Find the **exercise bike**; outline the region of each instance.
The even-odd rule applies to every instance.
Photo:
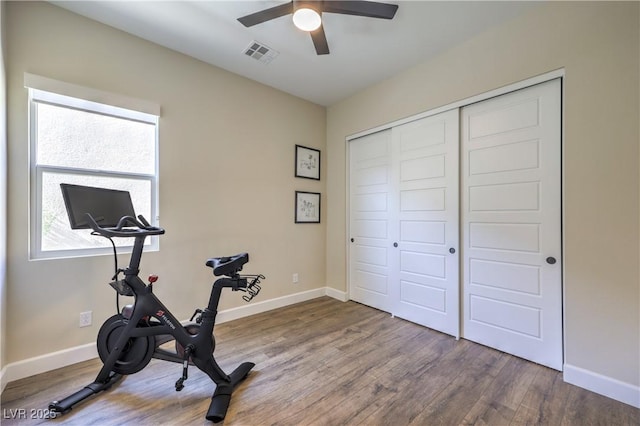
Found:
[[[240,271],[249,260],[248,253],[208,259],[205,265],[212,268],[213,275],[219,278],[214,282],[207,307],[203,309],[196,309],[189,323],[183,326],[153,292],[153,283],[159,278],[154,275],[149,276],[149,283],[145,284],[139,276],[139,267],[146,237],[165,234],[164,229],[150,225],[143,216],[135,217],[128,192],[74,185],[60,184],[72,229],[91,228],[92,234],[108,238],[112,242],[115,256],[117,249],[111,238],[135,238],[129,265],[126,269],[118,269],[116,259],[115,274],[110,284],[119,296],[133,296],[135,303],[125,306],[121,312],[117,301],[117,313],[104,322],[97,335],[97,350],[103,366],[94,381],[80,390],[59,401],[54,401],[48,406],[52,412],[64,414],[70,411],[74,405],[100,392],[108,389],[124,376],[141,371],[153,358],[182,364],[182,374],[175,384],[176,391],[182,390],[188,377],[188,366],[194,365],[208,375],[216,385],[206,416],[207,420],[218,422],[224,420],[234,387],[246,377],[255,364],[250,362],[244,362],[228,375],[224,372],[214,358],[215,341],[213,331],[219,301],[223,289],[247,292],[242,298],[249,303],[259,292],[263,275],[240,275]],[[118,215],[117,211],[131,213],[121,216],[113,226],[105,226],[102,222],[113,225]],[[175,347],[171,349],[166,347],[175,341]],[[102,213],[95,210],[110,210]]]

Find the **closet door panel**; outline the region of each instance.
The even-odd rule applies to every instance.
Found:
[[[393,186],[391,163],[391,130],[369,135],[349,142],[350,170],[350,236],[351,240],[349,253],[350,299],[389,312],[393,309],[390,297],[392,275],[398,275],[394,271],[390,240],[393,236],[390,222],[393,218],[394,201],[392,196]]]
[[[463,337],[556,369],[562,369],[561,163],[561,123],[560,80],[555,80],[462,108],[462,144],[461,167],[462,172],[463,296]]]
[[[458,337],[459,333],[459,262],[457,250],[459,233],[458,202],[459,195],[458,178],[458,145],[459,141],[458,126],[458,109],[446,112],[392,128],[394,157],[398,160],[396,179],[398,207],[396,227],[398,237],[394,255],[398,257],[399,285],[393,288],[394,315]]]

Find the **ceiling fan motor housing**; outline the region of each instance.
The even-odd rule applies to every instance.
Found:
[[[293,0],[293,8],[294,14],[298,9],[307,8],[312,9],[320,15],[322,14],[322,1],[304,0]]]

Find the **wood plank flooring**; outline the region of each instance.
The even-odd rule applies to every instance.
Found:
[[[224,370],[229,372],[243,361],[255,361],[256,367],[234,393],[225,425],[601,425],[640,425],[640,410],[565,383],[561,373],[465,340],[458,340],[353,302],[344,303],[325,297],[216,326],[216,358]],[[33,419],[52,400],[62,398],[90,383],[100,368],[99,360],[92,360],[8,384],[2,395],[2,425],[64,424],[75,425],[197,425],[212,424],[204,419],[214,387],[208,377],[193,366],[183,391],[175,393],[174,384],[181,374],[181,365],[154,360],[142,371],[125,379],[108,391],[78,406],[66,415],[53,420]],[[24,409],[26,420],[15,414]]]

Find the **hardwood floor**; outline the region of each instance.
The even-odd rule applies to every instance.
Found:
[[[242,361],[254,361],[256,367],[234,393],[224,425],[469,425],[640,425],[640,410],[563,382],[561,373],[465,340],[458,340],[353,302],[344,303],[325,297],[216,326],[216,358],[225,371],[230,371]],[[100,367],[99,360],[92,360],[8,384],[2,395],[2,424],[141,425],[193,425],[210,424],[205,418],[214,384],[195,367],[190,368],[184,391],[175,392],[174,384],[181,374],[181,365],[154,360],[142,371],[126,378],[109,390],[53,420],[35,419],[51,400],[62,398],[91,382]]]

